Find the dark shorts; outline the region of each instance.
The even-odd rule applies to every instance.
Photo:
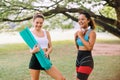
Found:
[[[30,61],[29,65],[29,69],[41,70],[45,70],[40,64],[37,59],[35,55],[36,54],[33,54]]]
[[[77,78],[81,80],[87,80],[88,78],[88,77],[92,71],[94,64],[93,59],[91,53],[91,51],[80,51],[79,49],[76,62],[76,66]]]

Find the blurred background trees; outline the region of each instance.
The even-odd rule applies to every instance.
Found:
[[[58,28],[67,29],[73,28],[74,26],[73,24],[78,20],[77,18],[79,14],[79,12],[83,11],[87,11],[92,17],[95,21],[97,25],[97,31],[107,31],[120,38],[120,1],[118,0],[1,0],[0,5],[0,29],[6,28],[10,28],[19,30],[23,28],[25,26],[32,26],[31,21],[33,14],[37,11],[43,13],[46,19],[46,21],[44,27],[50,30],[50,29],[54,29]]]

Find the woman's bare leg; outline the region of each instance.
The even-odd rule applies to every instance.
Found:
[[[58,69],[54,66],[53,65],[50,69],[45,71],[46,73],[56,80],[65,80],[65,79]]]
[[[40,70],[30,69],[31,80],[39,80]]]

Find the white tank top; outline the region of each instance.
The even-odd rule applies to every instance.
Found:
[[[42,49],[47,48],[48,48],[48,40],[47,35],[45,30],[43,30],[44,34],[44,37],[39,37],[37,36],[32,33],[34,37],[37,41],[38,43],[38,47],[39,45]]]

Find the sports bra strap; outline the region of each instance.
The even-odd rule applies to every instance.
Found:
[[[88,29],[88,30],[85,35],[88,36],[89,36],[89,35],[92,30],[93,29]]]

